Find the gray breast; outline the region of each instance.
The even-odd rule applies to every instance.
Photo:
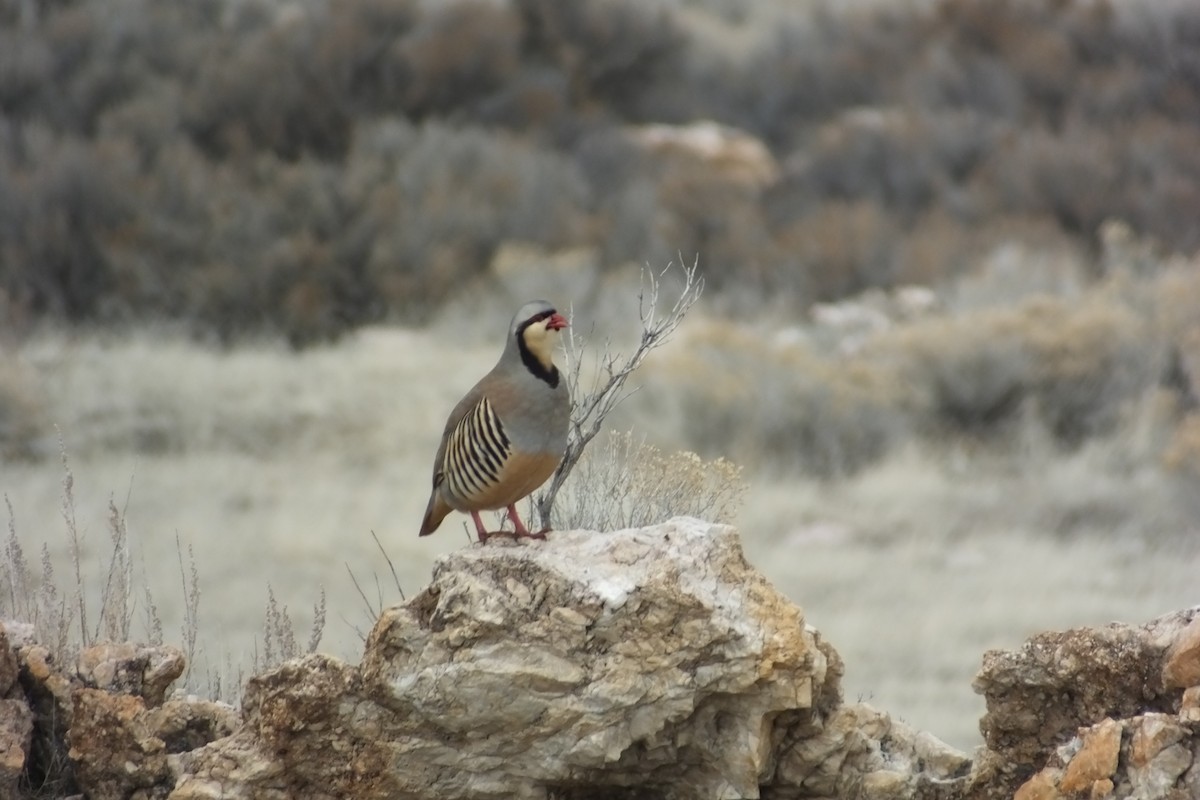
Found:
[[[529,453],[553,453],[561,456],[566,447],[570,410],[570,400],[565,380],[561,375],[557,386],[552,388],[531,374],[520,379],[529,382],[515,396],[513,407],[504,416],[503,422],[513,448]]]

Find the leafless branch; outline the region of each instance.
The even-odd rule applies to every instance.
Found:
[[[659,309],[661,280],[672,267],[671,263],[659,273],[643,267],[641,288],[638,297],[642,331],[639,343],[633,353],[626,358],[611,349],[611,342],[606,341],[589,388],[581,391],[582,363],[589,344],[584,338],[576,335],[573,325],[568,327],[565,339],[565,369],[572,400],[572,413],[565,455],[547,487],[536,497],[535,505],[541,527],[549,527],[556,496],[588,445],[602,429],[606,417],[625,399],[637,390],[626,386],[626,381],[652,351],[666,342],[701,295],[705,281],[698,273],[698,260],[683,268],[683,286],[671,307],[664,312]]]
[[[365,641],[370,629],[382,614],[385,607],[382,588],[379,579],[378,573],[373,573],[376,599],[373,603],[365,591],[348,563],[345,564],[346,568],[355,588],[363,602],[366,610],[368,623],[366,630],[351,622],[344,617],[341,618],[353,627],[361,640]],[[372,529],[371,534],[378,548],[388,565],[391,572],[396,590],[402,600],[407,599],[393,562],[376,533]]]

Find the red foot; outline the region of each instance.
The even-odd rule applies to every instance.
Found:
[[[515,528],[512,532],[503,530],[491,531],[486,530],[478,513],[470,512],[475,525],[479,543],[485,543],[491,538],[498,536],[511,537],[515,540],[524,538],[544,540],[550,528],[544,528],[536,532],[531,532],[522,522],[513,504],[509,504],[506,509],[508,518],[512,520]]]
[[[527,530],[523,533],[515,531],[498,530],[489,532],[487,531],[479,532],[479,542],[485,543],[492,538],[497,537],[511,538],[515,541],[522,539],[528,539],[545,540],[547,529],[544,529],[537,532],[531,532]]]

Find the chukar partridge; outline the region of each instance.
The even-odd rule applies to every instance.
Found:
[[[496,366],[479,381],[454,408],[447,421],[434,462],[431,494],[419,534],[425,536],[433,533],[452,510],[470,513],[481,543],[489,537],[478,512],[506,508],[518,536],[533,536],[518,517],[515,503],[532,493],[554,472],[563,457],[567,441],[570,401],[566,383],[551,359],[556,332],[567,326],[567,320],[545,301],[531,301],[520,308],[512,320],[504,349]]]

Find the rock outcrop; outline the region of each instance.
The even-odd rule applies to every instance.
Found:
[[[362,664],[356,668],[320,655],[252,680],[245,699],[246,722],[238,733],[191,755],[173,799],[276,797],[438,798],[584,798],[621,796],[732,799],[758,796],[765,785],[799,794],[808,785],[831,789],[880,773],[879,786],[948,778],[943,765],[963,773],[966,759],[872,711],[840,708],[840,661],[793,605],[745,561],[734,529],[681,519],[660,526],[614,533],[559,532],[547,543],[507,543],[461,550],[441,561],[428,588],[408,603],[385,612],[370,635]]]
[[[768,798],[901,798],[985,800],[1083,797],[1200,798],[1200,608],[1182,612],[1149,624],[1041,634],[1016,652],[988,652],[975,686],[989,704],[982,726],[987,744],[971,757],[864,704],[842,703],[840,657],[794,606],[745,561],[734,529],[681,518],[661,525],[611,533],[557,532],[547,541],[497,541],[456,551],[440,561],[426,590],[380,616],[357,666],[320,654],[296,660],[248,681],[240,715],[216,704],[165,695],[183,663],[171,648],[93,647],[67,670],[52,665],[38,644],[0,645],[0,704],[0,770],[0,797],[9,797],[53,756],[69,767],[60,786],[91,798],[297,800],[400,798],[534,798],[538,800]]]
[[[169,686],[183,673],[184,660],[177,648],[140,646],[126,643],[102,644],[84,649],[70,666],[56,664],[48,648],[34,642],[28,626],[6,622],[0,628],[0,714],[0,798],[21,797],[23,793],[38,797],[59,797],[82,791],[88,800],[148,800],[167,797],[175,785],[176,772],[171,763],[179,755],[232,733],[240,719],[233,707],[195,698],[164,699]]]
[[[1076,796],[1126,798],[1200,798],[1200,606],[1167,615],[1141,627],[1115,623],[1101,628],[1042,633],[1031,638],[1019,651],[989,651],[973,687],[987,699],[987,712],[980,723],[987,747],[976,760],[975,775],[980,797],[1029,800]]]

